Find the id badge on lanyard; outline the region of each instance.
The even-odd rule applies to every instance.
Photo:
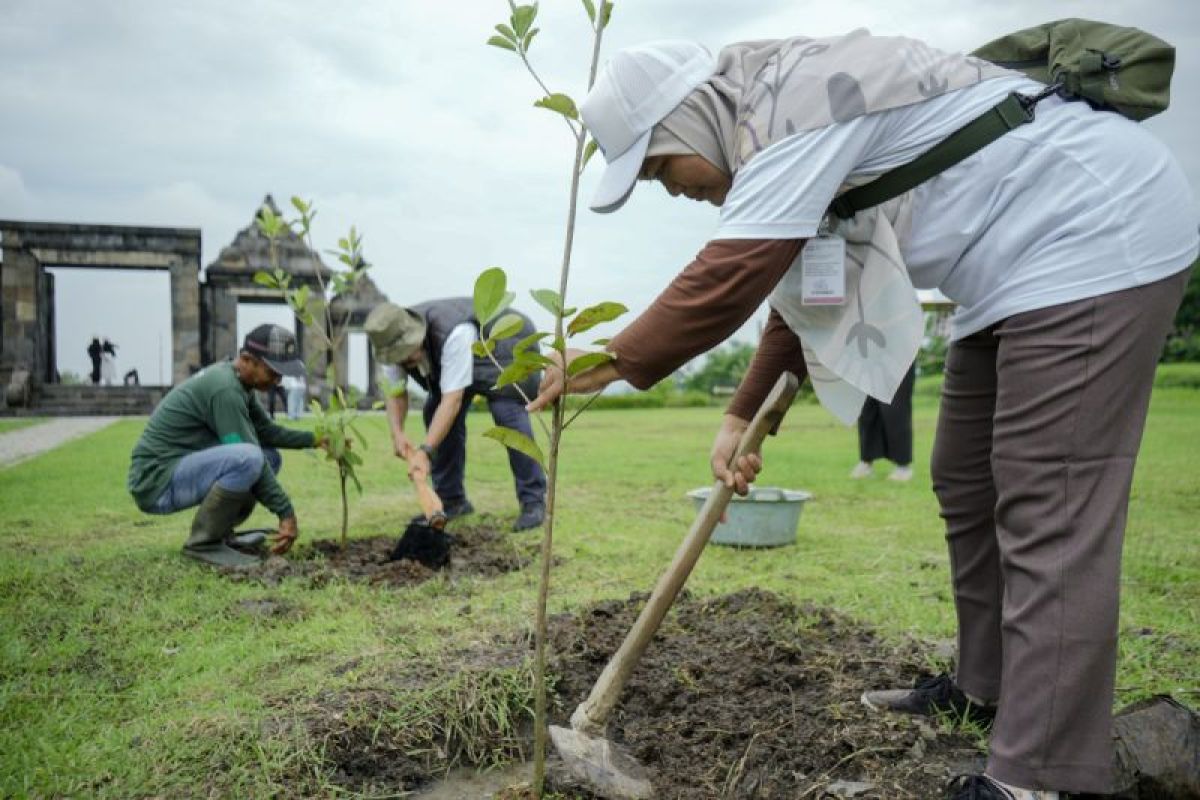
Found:
[[[808,240],[801,252],[801,299],[802,305],[842,305],[845,301],[845,239],[831,232],[827,217],[822,222],[817,236]]]

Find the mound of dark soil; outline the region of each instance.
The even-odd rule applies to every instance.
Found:
[[[858,701],[864,689],[908,685],[929,663],[916,644],[899,647],[885,643],[869,631],[826,609],[798,608],[770,592],[748,591],[713,599],[681,601],[667,619],[628,684],[610,723],[608,735],[651,771],[657,798],[929,798],[939,796],[941,786],[955,773],[980,769],[980,740],[938,722],[873,713]],[[633,623],[645,597],[603,603],[578,616],[554,619],[552,671],[558,676],[557,724],[566,725],[571,711],[581,702]],[[553,787],[571,797],[593,797],[560,770],[552,771]]]
[[[325,539],[299,544],[286,557],[268,556],[259,565],[221,569],[222,574],[236,581],[251,581],[274,586],[285,579],[303,579],[313,586],[319,586],[337,578],[390,586],[407,586],[423,582],[437,574],[493,576],[522,569],[535,558],[536,543],[517,539],[490,526],[457,526],[454,531],[449,564],[444,570],[435,571],[409,559],[389,560],[400,536],[379,536],[349,539],[344,553],[339,539]]]

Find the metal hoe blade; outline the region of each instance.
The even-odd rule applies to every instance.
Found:
[[[605,738],[568,728],[550,725],[549,730],[553,744],[570,772],[597,792],[610,800],[646,800],[652,797],[652,788],[646,768]]]

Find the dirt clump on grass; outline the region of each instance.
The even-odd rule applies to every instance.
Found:
[[[875,713],[859,702],[863,690],[906,686],[929,667],[925,646],[887,643],[867,629],[827,609],[796,606],[775,594],[751,590],[709,599],[683,598],[666,620],[635,671],[610,721],[608,736],[649,769],[659,798],[922,798],[937,797],[950,776],[982,769],[981,737],[942,721]],[[628,600],[602,603],[576,616],[560,616],[553,620],[551,669],[557,677],[556,724],[565,725],[629,630],[646,597],[637,595]],[[593,797],[562,770],[551,770],[551,786],[569,797]]]
[[[387,586],[408,586],[422,583],[437,575],[445,575],[450,578],[468,575],[490,577],[522,569],[533,561],[536,546],[534,542],[517,538],[488,524],[456,526],[452,533],[450,563],[444,570],[433,570],[419,563],[406,559],[393,561],[389,558],[400,536],[387,535],[348,539],[344,553],[339,539],[322,539],[299,544],[285,557],[264,554],[263,562],[252,566],[223,568],[220,573],[235,581],[250,581],[272,586],[286,579],[300,579],[315,587],[336,579],[349,580]]]

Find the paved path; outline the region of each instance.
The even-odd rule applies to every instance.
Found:
[[[97,431],[117,421],[121,417],[64,417],[50,419],[42,423],[0,434],[0,469],[7,467],[52,449],[66,442]]]

